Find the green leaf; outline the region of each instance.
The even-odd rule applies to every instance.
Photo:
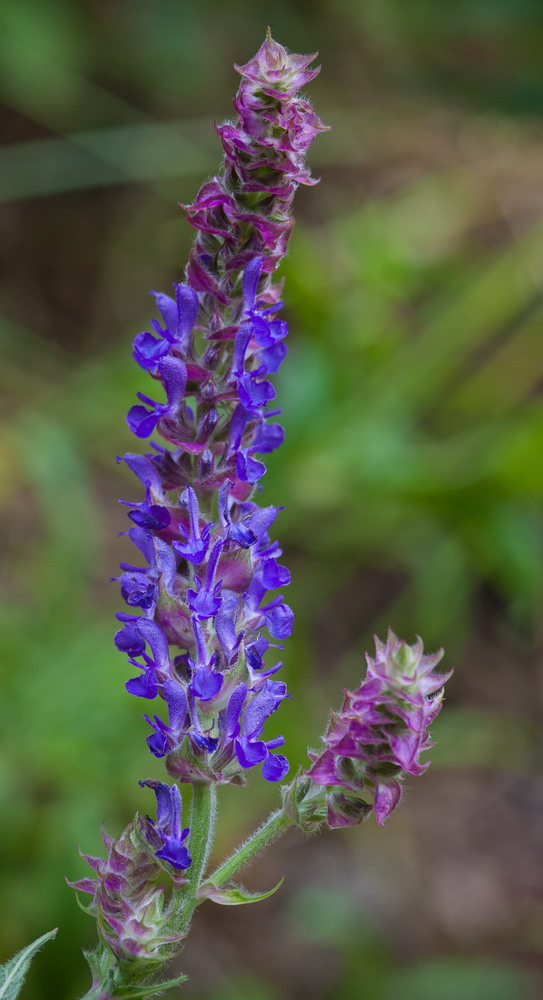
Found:
[[[283,884],[284,878],[282,878],[275,887],[268,891],[260,894],[253,894],[249,893],[240,887],[233,887],[229,889],[222,889],[210,883],[203,886],[199,891],[199,897],[203,899],[207,898],[214,902],[223,905],[239,905],[257,902],[265,899],[273,895]]]
[[[137,998],[143,998],[156,996],[166,990],[181,985],[186,981],[188,977],[182,974],[180,976],[170,980],[159,983],[143,985],[123,987],[121,992],[116,993],[117,1000],[137,1000]]]
[[[19,995],[26,974],[33,958],[42,945],[56,936],[57,928],[45,934],[23,949],[0,968],[0,1000],[14,1000]]]

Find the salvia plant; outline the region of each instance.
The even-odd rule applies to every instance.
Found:
[[[290,770],[281,735],[264,735],[264,726],[289,695],[270,650],[282,649],[293,628],[293,614],[282,593],[291,580],[278,542],[270,536],[281,508],[255,502],[269,455],[284,442],[273,377],[287,357],[287,323],[281,316],[281,286],[274,274],[286,252],[293,224],[292,203],[298,184],[315,184],[305,164],[306,151],[324,126],[300,91],[315,77],[314,55],[289,54],[269,33],[254,59],[236,68],[242,79],[234,103],[236,119],[216,128],[225,152],[221,170],[201,187],[193,203],[182,207],[196,234],[183,282],[174,286],[173,296],[154,292],[159,318],[135,338],[132,355],[154,385],[127,413],[129,427],[142,446],[122,459],[139,482],[139,499],[126,503],[135,562],[122,564],[118,583],[128,610],[120,613],[115,643],[132,668],[126,691],[151,705],[145,716],[148,751],[165,764],[165,781],[145,779],[139,784],[157,800],[153,819],[137,815],[116,840],[104,833],[104,857],[86,857],[92,873],[73,884],[98,924],[98,945],[87,957],[93,974],[87,1000],[112,1000],[150,996],[183,982],[184,976],[164,980],[164,971],[183,947],[196,908],[206,900],[229,904],[254,902],[271,894],[249,895],[235,880],[242,867],[291,826],[306,832],[358,824],[373,813],[381,826],[401,800],[403,776],[422,774],[421,753],[431,746],[427,728],[439,712],[446,674],[435,672],[442,654],[425,655],[421,640],[411,647],[391,633],[367,659],[367,676],[354,691],[345,691],[341,708],[332,714],[320,750],[310,751],[307,767],[282,786],[279,808],[232,856],[211,873],[208,868],[219,784],[244,784],[247,772],[257,768],[265,782],[283,782]],[[184,826],[180,784],[191,786],[189,825]]]

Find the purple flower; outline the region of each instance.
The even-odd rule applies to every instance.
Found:
[[[428,768],[430,762],[420,763],[420,753],[432,747],[427,729],[441,709],[444,684],[453,672],[442,674],[433,671],[444,654],[424,655],[422,640],[411,646],[400,640],[390,631],[385,645],[376,638],[376,657],[367,657],[367,676],[356,692],[346,691],[340,713],[333,713],[328,730],[324,738],[325,750],[319,755],[314,754],[312,767],[307,771],[313,781],[327,788],[328,822],[331,827],[350,825],[363,819],[373,809],[380,826],[399,803],[402,794],[401,781],[405,774],[420,775]]]
[[[188,485],[181,499],[183,503],[187,505],[189,510],[190,528],[188,532],[180,525],[179,529],[184,537],[184,542],[173,541],[173,545],[176,551],[186,559],[195,564],[201,563],[205,557],[209,546],[209,538],[212,522],[207,523],[200,532],[199,519],[199,510],[197,496],[192,488]]]
[[[213,669],[218,658],[216,652],[209,658],[202,625],[198,618],[193,616],[192,623],[195,636],[197,657],[195,663],[189,656],[188,663],[191,669],[191,678],[189,686],[191,691],[195,696],[203,701],[209,701],[219,693],[223,680],[223,675]]]
[[[161,318],[134,339],[135,360],[165,391],[165,403],[140,393],[126,420],[138,439],[160,434],[167,446],[152,443],[148,455],[127,454],[124,460],[145,489],[145,497],[129,504],[130,539],[144,557],[146,566],[122,564],[121,594],[137,615],[118,615],[124,624],[115,641],[138,673],[125,684],[130,694],[151,700],[160,696],[168,710],[146,717],[153,731],[146,739],[151,753],[166,760],[169,772],[182,780],[240,781],[245,769],[261,762],[267,780],[279,780],[287,771],[286,759],[274,752],[283,740],[262,740],[264,722],[286,696],[284,685],[269,679],[282,664],[266,667],[263,657],[268,646],[261,629],[280,642],[292,633],[293,613],[278,590],[288,585],[291,573],[280,561],[281,548],[267,535],[281,507],[259,507],[252,497],[267,469],[262,459],[284,443],[284,429],[276,420],[281,411],[269,408],[277,393],[272,379],[286,355],[287,323],[281,317],[280,286],[273,273],[286,251],[293,223],[292,204],[297,185],[313,183],[303,161],[311,140],[325,127],[297,93],[318,71],[308,68],[314,57],[289,54],[268,35],[254,59],[238,69],[242,77],[235,103],[237,121],[218,127],[224,151],[222,171],[205,183],[185,213],[196,232],[184,283],[175,285],[175,297],[153,292]],[[239,733],[233,738],[225,719],[235,705]]]
[[[287,696],[285,683],[265,680],[258,692],[247,702],[247,688],[241,684],[232,694],[224,722],[227,739],[233,740],[237,758],[243,769],[249,769],[258,764],[263,763],[262,771],[263,777],[270,781],[282,780],[288,772],[289,766],[288,761],[283,755],[273,754],[272,750],[276,749],[284,744],[284,738],[280,736],[266,742],[260,738],[265,721],[279,706]]]
[[[237,454],[236,469],[237,475],[239,480],[255,485],[266,472],[266,466],[261,462],[253,458],[251,454],[251,449],[241,449]]]
[[[268,591],[290,584],[290,571],[285,567],[279,564],[277,560],[282,555],[282,551],[276,541],[260,551],[262,583]]]
[[[156,832],[162,840],[162,846],[155,853],[156,857],[167,862],[177,870],[186,870],[191,864],[191,857],[188,850],[184,845],[189,833],[189,828],[181,829],[182,811],[182,803],[178,785],[169,786],[159,781],[148,779],[138,783],[143,787],[148,786],[154,790],[157,801],[157,817],[155,821],[150,820]]]
[[[135,606],[147,610],[155,606],[157,594],[158,594],[156,581],[149,578],[144,571],[140,573],[123,573],[120,578],[121,586],[121,594],[125,601],[131,606]]]
[[[272,578],[273,584],[272,588],[264,580],[267,560],[263,559],[259,569],[254,576],[246,595],[247,607],[256,614],[260,615],[272,636],[278,639],[288,638],[292,632],[294,616],[289,606],[284,603],[282,594],[278,596],[264,606],[260,606],[263,598],[267,591],[281,584],[277,584],[277,577],[282,576],[285,582],[289,582],[290,575],[284,567],[279,567],[274,560],[270,560],[271,564],[269,574]]]
[[[165,724],[156,714],[152,721],[147,714],[144,718],[154,730],[153,734],[147,737],[147,743],[152,753],[157,757],[162,758],[180,745],[186,732],[188,706],[186,693],[178,681],[171,679],[165,682],[163,686],[163,694],[168,708],[169,722]]]
[[[223,541],[219,540],[215,544],[210,555],[207,566],[205,578],[202,583],[200,576],[195,576],[197,589],[188,589],[187,598],[190,608],[199,619],[204,620],[216,615],[222,603],[221,592],[221,581],[214,583],[215,573],[223,545]]]
[[[158,369],[164,384],[167,396],[167,403],[163,404],[156,403],[144,394],[138,392],[138,397],[145,405],[136,405],[131,408],[127,416],[127,421],[131,430],[137,437],[144,438],[149,437],[154,431],[159,421],[164,417],[175,418],[179,409],[184,393],[186,381],[186,367],[180,359],[172,357],[163,357],[158,364]]]
[[[165,506],[144,502],[137,504],[131,504],[135,509],[129,511],[128,516],[136,525],[148,530],[161,531],[169,525],[171,518],[168,510]]]
[[[275,398],[276,392],[272,383],[259,377],[264,373],[263,366],[259,368],[243,375],[238,381],[238,393],[241,404],[248,410],[258,410]]]
[[[139,441],[157,434],[164,443],[152,440],[145,455],[128,453],[123,460],[142,486],[145,494],[127,505],[131,527],[125,534],[144,559],[144,566],[121,563],[120,591],[131,612],[116,614],[122,625],[114,639],[135,673],[125,684],[129,694],[164,703],[156,714],[143,716],[152,729],[146,740],[150,751],[176,780],[195,784],[193,804],[197,837],[202,837],[196,784],[243,782],[246,770],[260,764],[266,781],[281,781],[290,766],[279,750],[284,737],[263,738],[265,723],[287,696],[285,684],[271,679],[282,664],[266,667],[264,656],[270,644],[260,633],[263,628],[280,641],[292,632],[293,614],[281,596],[266,596],[290,583],[289,570],[279,562],[281,548],[267,535],[281,507],[259,507],[252,498],[267,468],[259,456],[270,454],[284,442],[284,430],[270,406],[277,393],[273,377],[286,356],[287,323],[279,317],[281,284],[273,275],[287,249],[293,224],[292,203],[298,184],[313,184],[304,159],[310,143],[325,126],[298,93],[318,72],[308,68],[314,57],[289,54],[268,35],[254,59],[242,67],[234,122],[217,127],[225,155],[220,171],[203,185],[185,214],[196,232],[183,283],[175,284],[175,297],[153,292],[160,315],[133,341],[133,357],[155,385],[150,395],[139,392],[125,419]],[[157,819],[135,819],[116,842],[106,837],[107,859],[88,859],[97,876],[76,884],[91,896],[100,934],[119,962],[101,948],[91,954],[92,996],[143,995],[160,964],[171,958],[196,901],[205,845],[198,844],[199,859],[185,880],[182,873],[191,866],[178,786],[150,779],[139,783],[155,790]],[[190,892],[179,897],[153,885],[166,871],[177,885],[190,881]]]
[[[168,678],[170,665],[167,641],[159,625],[145,618],[136,618],[115,634],[115,643],[117,648],[129,654],[129,663],[142,670],[143,674],[126,682],[126,688],[128,692],[136,696],[152,699],[157,696],[159,683],[163,683]],[[146,643],[151,648],[152,656],[148,655],[145,651]],[[140,664],[135,657],[141,656],[144,662]]]
[[[196,320],[198,309],[198,298],[193,289],[186,285],[180,284],[176,286],[176,298],[175,303],[170,297],[160,293],[154,293],[160,311],[166,325],[163,329],[157,321],[152,321],[154,331],[158,335],[158,339],[146,330],[135,338],[133,345],[133,351],[135,359],[141,367],[152,372],[156,371],[161,359],[167,356],[173,343],[183,349],[187,347],[188,339]]]

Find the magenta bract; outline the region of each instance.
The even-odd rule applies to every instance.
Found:
[[[402,793],[401,782],[405,774],[420,775],[429,767],[429,761],[420,763],[420,754],[432,746],[427,728],[441,710],[443,686],[453,672],[437,673],[434,669],[442,658],[442,650],[433,655],[424,655],[422,640],[411,646],[399,639],[390,631],[385,644],[376,639],[376,654],[374,658],[367,655],[367,676],[356,691],[346,691],[341,711],[332,714],[329,726],[324,738],[325,750],[320,755],[312,754],[313,763],[307,774],[317,783],[327,787],[328,823],[331,827],[350,825],[361,821],[373,810],[380,826],[398,805]]]

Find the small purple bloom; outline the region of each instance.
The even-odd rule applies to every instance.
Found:
[[[146,654],[141,653],[145,660],[145,666],[140,664],[133,658],[129,658],[129,663],[134,666],[143,671],[141,675],[128,680],[125,685],[127,692],[137,697],[141,697],[152,700],[158,695],[158,684],[154,664]]]
[[[150,332],[146,331],[137,335],[133,343],[133,354],[136,361],[144,370],[155,371],[160,360],[167,355],[170,349],[170,345],[167,340],[161,339],[156,339]]]
[[[283,444],[285,436],[284,428],[280,424],[274,423],[269,424],[262,422],[259,426],[251,449],[258,453],[269,453],[275,450]]]
[[[122,598],[131,606],[140,607],[145,610],[148,610],[156,605],[157,591],[157,585],[155,580],[151,580],[144,571],[140,573],[123,573],[120,578]]]
[[[137,656],[144,652],[145,648],[145,640],[137,628],[127,626],[117,632],[114,638],[115,644],[120,651],[128,653],[131,656]]]
[[[287,759],[282,755],[272,754],[273,750],[284,744],[284,738],[280,736],[272,740],[264,741],[260,738],[265,721],[279,706],[287,696],[285,683],[265,680],[258,693],[251,695],[245,685],[238,686],[231,696],[225,720],[225,726],[228,738],[233,739],[238,761],[243,768],[247,769],[261,763],[263,764],[262,775],[269,781],[282,780],[288,771],[289,765]]]
[[[155,821],[150,820],[155,830],[162,839],[162,847],[155,852],[155,856],[169,863],[177,870],[185,870],[191,865],[192,861],[189,851],[184,844],[190,832],[189,828],[181,829],[182,811],[182,802],[178,785],[169,786],[159,781],[148,779],[139,782],[140,786],[153,788],[157,801],[157,817]]]
[[[288,638],[292,633],[294,619],[294,615],[290,607],[283,602],[281,594],[266,606],[260,609],[264,614],[267,627],[270,634],[274,638],[282,640]]]
[[[192,624],[196,642],[197,659],[195,664],[189,657],[189,662],[192,672],[190,684],[190,688],[193,694],[203,701],[209,701],[219,693],[223,680],[223,675],[213,669],[217,659],[217,654],[208,656],[204,634],[201,622],[193,616]]]
[[[290,572],[287,567],[280,565],[277,560],[283,554],[277,542],[270,545],[259,553],[262,579],[263,584],[267,590],[272,590],[290,584]]]
[[[139,504],[132,505],[135,509],[129,511],[128,516],[135,524],[149,531],[158,531],[162,530],[168,526],[171,520],[170,513],[166,507],[160,505],[143,502]]]
[[[278,302],[266,309],[259,309],[256,305],[256,293],[261,274],[264,258],[256,257],[248,265],[244,272],[243,289],[243,297],[245,313],[250,317],[251,335],[262,350],[259,356],[264,365],[265,371],[269,373],[276,372],[287,351],[286,345],[280,343],[288,334],[288,324],[283,320],[274,319],[268,320],[268,315],[275,313],[283,304]],[[239,376],[243,374],[242,368],[238,362],[236,374]]]
[[[166,329],[155,328],[157,332],[166,338],[168,350],[173,343],[186,350],[188,338],[195,324],[199,308],[198,297],[194,290],[185,284],[176,284],[175,289],[175,302],[171,297],[161,293],[151,292],[155,297],[157,305],[165,323]]]
[[[186,732],[187,714],[188,710],[187,699],[184,689],[177,680],[170,679],[165,682],[163,688],[164,698],[168,707],[169,717],[169,724],[164,723],[156,714],[152,721],[146,714],[145,719],[154,730],[153,734],[147,737],[147,743],[152,753],[157,757],[161,758],[179,746]]]
[[[239,450],[237,457],[236,470],[238,478],[243,482],[247,482],[254,486],[267,471],[264,463],[254,459],[251,454],[251,449]]]
[[[172,418],[176,416],[184,394],[186,382],[186,367],[180,359],[165,356],[158,364],[158,370],[163,381],[167,396],[167,402],[163,404],[156,403],[144,394],[138,392],[138,397],[145,405],[136,405],[131,408],[127,416],[127,421],[131,430],[137,437],[144,438],[149,437],[154,431],[159,421],[166,416]]]
[[[250,665],[253,670],[261,670],[264,665],[263,657],[270,645],[268,641],[263,636],[259,635],[255,641],[245,646],[246,657]]]
[[[199,576],[195,577],[197,589],[188,589],[187,598],[190,608],[201,621],[216,615],[221,605],[221,581],[214,583],[215,572],[220,554],[224,544],[220,539],[214,546],[210,555],[204,581]]]
[[[182,497],[182,503],[188,506],[190,523],[189,533],[179,526],[185,538],[183,542],[174,541],[173,545],[177,552],[186,559],[195,564],[201,563],[206,556],[209,545],[209,539],[212,523],[205,524],[201,532],[199,525],[199,510],[197,497],[192,487],[187,486]]]
[[[276,391],[271,382],[258,378],[262,374],[259,369],[244,375],[238,380],[238,393],[241,404],[248,410],[256,410],[268,404],[276,395]]]
[[[126,682],[126,690],[137,697],[153,698],[157,695],[159,681],[163,682],[167,679],[170,666],[167,641],[162,630],[158,624],[146,618],[135,618],[115,635],[115,642],[117,648],[129,654],[129,663],[143,670],[143,675],[133,678]],[[151,648],[152,657],[145,652],[146,643]],[[140,656],[144,659],[144,664],[140,664],[133,658]]]
[[[274,507],[261,508],[251,502],[237,505],[239,515],[237,521],[232,521],[229,504],[229,492],[233,483],[228,482],[221,488],[218,499],[219,513],[223,526],[227,533],[229,538],[243,548],[248,548],[257,542],[268,530],[282,508]]]

